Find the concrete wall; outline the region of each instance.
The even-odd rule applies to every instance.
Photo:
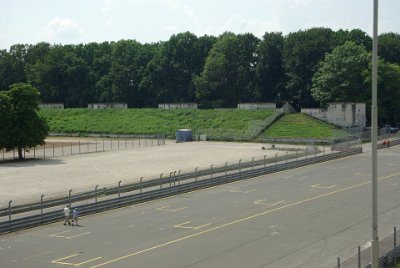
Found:
[[[366,114],[365,116],[366,108],[365,103],[330,103],[328,107],[327,113],[327,117],[328,121],[336,125],[347,127],[355,127],[353,126],[366,127]]]
[[[39,103],[39,108],[52,109],[64,109],[64,104],[62,103],[41,103],[40,105]]]
[[[276,109],[276,104],[274,103],[239,103],[237,108],[240,109],[250,110],[263,109]]]
[[[160,103],[162,104],[158,104],[158,108],[161,109],[198,109],[198,104],[196,103]]]
[[[329,103],[327,108],[314,109],[312,108],[302,108],[301,113],[309,115],[314,117],[328,122],[341,127],[366,127],[366,108],[365,103]]]
[[[302,108],[301,111],[302,114],[306,114],[313,117],[317,118],[321,120],[327,121],[327,109],[321,108]]]
[[[89,109],[108,109],[112,108],[119,109],[127,109],[128,107],[127,103],[89,103],[88,106]]]

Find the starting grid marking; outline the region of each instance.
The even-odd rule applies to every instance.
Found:
[[[176,228],[192,229],[197,230],[204,227],[211,225],[211,223],[209,223],[197,226],[189,226],[187,225],[191,223],[191,221],[186,221],[188,222],[181,223],[173,226]]]
[[[319,184],[314,184],[316,185],[312,185],[311,188],[324,189],[330,189],[335,187],[338,185],[323,186],[322,186]]]
[[[258,200],[253,203],[257,205],[262,205],[275,206],[281,204],[288,203],[284,200],[283,200],[273,203],[268,203],[267,204],[266,199],[261,199],[263,200]]]
[[[231,191],[229,192],[236,193],[243,193],[245,194],[256,191],[256,189],[253,189],[245,191],[238,189],[232,189],[228,191]]]
[[[74,235],[69,236],[67,235],[63,235],[72,231],[68,230],[66,231],[65,231],[53,234],[47,235],[50,237],[63,238],[67,239],[71,239],[82,236],[89,234],[91,233],[89,232],[87,232]]]
[[[167,205],[169,206],[165,206],[155,209],[158,211],[162,211],[175,212],[183,210],[189,208],[187,207],[182,207],[173,209],[169,208],[172,206]]]
[[[74,254],[54,260],[51,261],[52,264],[58,264],[71,266],[78,267],[84,264],[98,260],[102,258],[103,257],[98,257],[81,262],[77,263],[69,262],[65,262],[65,260],[71,259],[79,255],[80,254]]]

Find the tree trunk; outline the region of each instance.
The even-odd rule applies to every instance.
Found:
[[[18,146],[18,159],[21,160],[23,159],[23,150],[22,146]]]

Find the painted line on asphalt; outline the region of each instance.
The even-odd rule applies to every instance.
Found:
[[[59,258],[55,260],[51,261],[51,263],[56,264],[58,264],[72,266],[78,267],[84,264],[98,260],[102,258],[103,257],[98,257],[81,262],[80,263],[64,262],[64,260],[67,260],[75,257],[79,255],[80,254],[73,254],[68,256],[60,258]]]
[[[286,203],[288,203],[284,200],[283,200],[273,203],[268,203],[267,204],[266,199],[261,199],[263,200],[258,200],[253,203],[257,205],[259,204],[264,205],[275,206],[279,204]]]
[[[158,211],[162,211],[175,212],[183,210],[189,208],[187,207],[182,207],[173,209],[169,208],[172,206],[168,205],[166,206],[165,206],[155,209]]]
[[[71,239],[82,236],[89,234],[91,233],[89,232],[87,232],[74,235],[69,236],[67,235],[60,235],[63,234],[71,232],[71,230],[66,230],[68,231],[63,231],[58,233],[47,235],[50,237],[63,238],[67,239]]]
[[[359,187],[366,185],[371,183],[371,181],[367,181],[361,183],[346,187],[327,193],[305,199],[276,208],[265,211],[243,218],[230,222],[208,229],[186,236],[157,245],[119,257],[90,267],[91,268],[95,268],[100,267],[126,259],[131,257],[158,249],[173,244],[208,233],[217,230],[239,223],[272,213],[278,211],[308,202],[312,201],[338,193],[353,189]],[[378,180],[382,180],[396,176],[400,176],[400,173],[394,173],[378,179]]]
[[[311,188],[324,189],[329,189],[334,188],[338,185],[323,186],[322,186],[319,184],[314,184],[316,185],[312,185]]]
[[[186,221],[188,222],[181,223],[173,226],[176,228],[192,229],[197,230],[204,227],[211,225],[211,223],[209,223],[197,226],[189,226],[187,225],[191,223],[191,221]]]

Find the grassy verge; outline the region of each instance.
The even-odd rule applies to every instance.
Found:
[[[263,120],[273,114],[275,110],[249,110],[227,109],[199,110],[180,109],[174,110],[150,109],[111,109],[101,110],[79,109],[66,109],[62,110],[50,109],[43,109],[39,111],[47,120],[51,132],[72,133],[78,132],[82,134],[89,133],[128,134],[165,134],[170,137],[174,136],[177,129],[188,128],[195,131],[199,129],[211,129],[217,133],[223,134],[228,130],[232,135],[241,136],[246,134],[254,121]]]

